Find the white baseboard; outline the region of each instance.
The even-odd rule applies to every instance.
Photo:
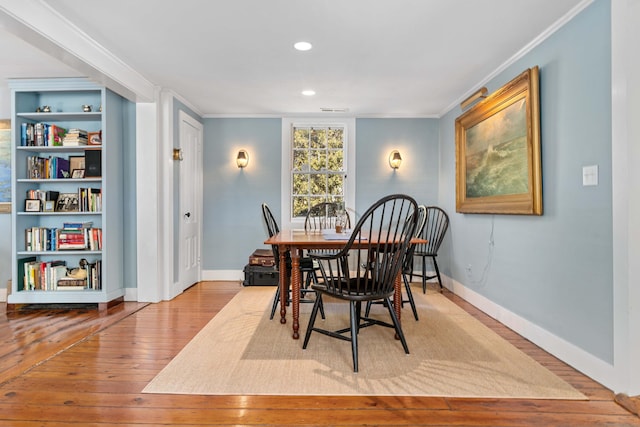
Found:
[[[6,302],[7,300],[7,290],[5,289],[0,289],[0,302]]]
[[[608,388],[615,391],[618,387],[614,366],[597,358],[591,354],[512,312],[502,307],[458,282],[446,276],[442,275],[444,286],[485,313],[574,368]]]
[[[138,289],[136,288],[125,288],[125,292],[124,299],[126,301],[138,301],[137,297],[138,293]]]
[[[203,270],[201,273],[201,280],[206,281],[244,281],[244,274],[243,270]]]

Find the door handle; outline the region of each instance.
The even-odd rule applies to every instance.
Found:
[[[192,213],[188,212],[183,215],[187,218],[190,218],[191,214]]]

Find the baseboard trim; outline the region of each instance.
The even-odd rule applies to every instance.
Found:
[[[499,305],[449,277],[443,275],[443,285],[454,293],[504,325],[508,327],[538,346],[584,374],[605,386],[615,391],[618,385],[614,366],[602,360],[520,316]]]
[[[201,279],[204,281],[244,281],[244,274],[243,270],[203,270],[201,273]]]

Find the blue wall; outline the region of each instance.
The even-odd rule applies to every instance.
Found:
[[[527,216],[455,214],[455,147],[454,120],[462,112],[457,108],[442,118],[440,125],[441,134],[440,203],[451,215],[451,231],[441,255],[445,273],[492,301],[609,363],[613,363],[613,300],[611,142],[611,64],[610,7],[607,1],[597,1],[537,47],[487,84],[490,93],[529,67],[540,66],[541,136],[544,216]],[[582,187],[582,167],[595,164],[599,166],[599,186]],[[495,243],[493,248],[488,244],[492,230]]]
[[[280,217],[281,119],[205,119],[203,156],[204,172],[204,186],[202,270],[242,270],[253,250],[262,247],[266,234],[261,214],[261,203],[266,202],[272,210],[276,218]],[[238,168],[235,162],[237,151],[242,148],[246,149],[250,157],[248,166],[243,169]]]
[[[391,193],[405,193],[415,198],[419,204],[435,204],[438,199],[439,147],[438,119],[356,119],[356,126],[356,206],[360,214],[378,199]],[[388,161],[389,153],[396,148],[401,154],[403,161],[398,171],[390,168]]]
[[[204,220],[202,269],[207,270],[241,270],[254,248],[262,247],[266,234],[261,215],[260,204],[266,201],[277,219],[281,216],[281,155],[282,135],[280,119],[205,119],[204,170]],[[385,195],[398,192],[411,195],[420,203],[436,203],[438,190],[438,119],[357,119],[356,127],[356,204],[354,208],[357,214],[364,212],[374,201]],[[388,166],[388,154],[393,149],[398,149],[404,158],[401,168],[395,172]],[[239,148],[246,148],[251,156],[249,166],[242,170],[235,165],[235,156]],[[234,241],[233,245],[225,244]]]

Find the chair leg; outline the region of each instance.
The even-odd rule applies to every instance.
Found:
[[[437,277],[439,285],[440,291],[441,292],[443,291],[443,287],[439,270],[437,262],[435,256],[432,256],[433,262]]]
[[[406,274],[402,275],[409,301],[410,304],[416,321],[419,320],[417,311],[415,303],[410,286],[410,284]]]
[[[426,294],[426,255],[422,255],[422,282],[423,294]]]
[[[390,298],[386,298],[388,309],[396,331],[397,336],[400,338],[403,347],[406,354],[409,354],[409,350],[403,333],[399,322],[391,303]]]
[[[280,284],[278,284],[277,287],[275,294],[274,300],[273,301],[272,308],[270,316],[270,320],[272,320],[274,316],[277,306],[279,302],[280,296]]]
[[[319,306],[322,305],[322,297],[320,293],[316,293],[316,298],[310,317],[302,348],[306,349],[312,331],[314,326]]]
[[[358,373],[358,358],[357,339],[359,326],[360,316],[360,302],[350,301],[350,319],[352,352],[354,372]]]

